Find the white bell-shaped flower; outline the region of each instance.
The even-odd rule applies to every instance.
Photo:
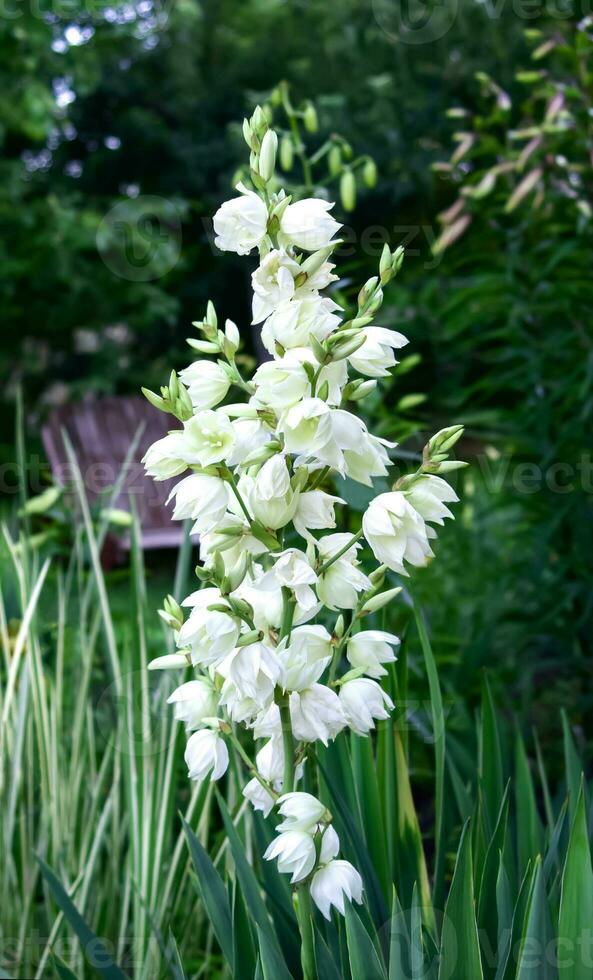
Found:
[[[347,658],[353,668],[363,669],[366,674],[373,678],[378,678],[388,673],[382,664],[393,662],[397,659],[393,651],[393,646],[399,646],[400,642],[399,638],[393,634],[382,630],[365,630],[351,636],[347,643],[346,652]]]
[[[334,205],[330,203],[317,198],[308,198],[287,206],[282,215],[280,223],[280,240],[287,245],[293,245],[301,249],[312,252],[327,247],[342,226],[329,214]]]
[[[272,249],[262,260],[259,266],[252,274],[253,301],[252,305],[253,323],[259,323],[271,314],[282,303],[291,299],[295,293],[295,284],[294,279],[300,272],[300,265],[282,249]]]
[[[295,884],[308,876],[315,866],[316,858],[316,850],[314,840],[308,833],[297,830],[291,830],[279,834],[272,842],[264,853],[264,860],[277,860],[278,868],[281,873],[291,874],[291,884]]]
[[[331,635],[322,625],[305,625],[294,628],[288,641],[283,641],[277,649],[277,657],[281,667],[281,685],[284,690],[293,691],[301,691],[317,682],[332,659]]]
[[[189,770],[189,779],[203,780],[209,775],[212,780],[218,780],[227,771],[229,760],[228,750],[224,741],[217,732],[210,729],[203,729],[196,732],[189,738],[185,752],[185,760]]]
[[[171,433],[152,444],[148,449],[142,459],[147,475],[158,481],[169,479],[178,475],[186,470],[188,465],[183,456],[186,447],[183,436],[183,432],[179,430]]]
[[[299,299],[294,299],[280,304],[266,320],[262,329],[261,338],[265,347],[273,356],[277,354],[277,343],[285,350],[307,346],[312,334],[319,342],[324,340],[339,326],[340,318],[334,313],[338,306],[329,299],[312,293]]]
[[[334,508],[336,504],[345,504],[344,499],[334,495],[318,489],[304,492],[299,495],[297,505],[293,519],[295,528],[300,535],[309,541],[315,540],[310,531],[314,530],[335,528],[336,524]]]
[[[454,518],[453,514],[445,504],[459,501],[458,496],[450,485],[443,479],[434,475],[426,475],[413,484],[406,494],[409,502],[425,521],[443,525],[445,518]]]
[[[290,830],[297,830],[312,834],[316,832],[318,825],[323,819],[326,812],[326,806],[310,793],[302,792],[292,792],[283,795],[278,801],[279,814],[284,818],[281,824],[276,828],[278,832],[284,832]]]
[[[209,680],[202,678],[188,681],[174,690],[166,702],[174,705],[175,719],[184,723],[188,729],[198,729],[205,719],[216,717],[218,704],[218,698],[213,686]]]
[[[361,374],[374,378],[386,377],[397,362],[393,353],[393,349],[398,349],[406,345],[408,341],[402,334],[382,327],[368,326],[361,330],[361,335],[365,338],[364,342],[349,358],[352,367]]]
[[[318,577],[317,593],[320,600],[331,610],[355,608],[358,600],[358,593],[371,588],[371,582],[358,566],[357,553],[361,546],[357,541],[341,557],[334,561],[326,571]],[[319,558],[322,563],[326,562],[341,550],[351,539],[351,534],[338,533],[322,537],[317,543]]]
[[[197,410],[210,409],[217,405],[225,398],[230,386],[230,379],[228,374],[218,362],[203,360],[198,360],[179,372],[180,379],[187,388],[193,407]]]
[[[368,678],[361,677],[347,681],[341,685],[339,695],[340,702],[349,727],[357,734],[365,735],[375,727],[375,720],[382,720],[389,717],[389,710],[393,710],[393,703],[377,682]]]
[[[233,445],[235,437],[230,420],[224,413],[218,410],[204,410],[193,416],[184,423],[183,440],[180,447],[182,458],[189,464],[199,465],[205,467],[224,460],[228,455]]]
[[[403,564],[404,560],[415,566],[423,567],[433,555],[428,539],[427,527],[424,520],[402,491],[393,491],[378,496],[370,504],[363,517],[363,528],[365,537],[378,561],[403,575],[408,575]]]
[[[325,745],[339,733],[346,725],[346,718],[339,697],[328,687],[316,682],[304,691],[291,693],[289,701],[291,720],[294,736],[303,741],[312,741],[319,740]]]
[[[250,497],[251,510],[255,518],[259,520],[266,528],[277,529],[282,528],[293,518],[298,502],[298,494],[293,491],[285,458],[279,455],[272,457],[264,463],[253,482]]]
[[[216,246],[223,251],[231,251],[241,255],[245,255],[262,242],[267,232],[268,210],[262,198],[252,191],[247,190],[242,184],[238,184],[237,189],[241,192],[241,196],[223,203],[214,216],[213,220]]]
[[[204,473],[195,473],[180,481],[173,489],[170,494],[167,503],[174,499],[175,503],[172,517],[177,520],[191,519],[195,521],[194,530],[201,534],[207,533],[215,528],[219,524],[226,512],[229,501],[229,485],[217,477]]]
[[[361,904],[363,887],[360,873],[346,860],[333,860],[315,872],[311,882],[311,897],[322,914],[326,919],[331,920],[331,908],[335,907],[343,916],[345,913],[345,899]]]
[[[193,664],[205,666],[218,663],[234,649],[239,635],[239,627],[237,621],[230,615],[220,611],[210,610],[208,606],[220,603],[224,600],[218,588],[206,588],[197,591],[185,599],[182,605],[191,608],[191,613],[179,631],[178,646],[191,648],[191,655]]]

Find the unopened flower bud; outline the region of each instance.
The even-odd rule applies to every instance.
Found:
[[[365,185],[369,188],[375,188],[377,181],[377,168],[373,159],[369,157],[364,164],[362,173]]]
[[[279,158],[281,167],[284,171],[288,171],[292,168],[294,156],[294,150],[292,138],[285,134],[280,143],[280,147]]]
[[[366,601],[361,610],[361,614],[364,615],[375,612],[381,609],[385,606],[401,592],[401,587],[397,587],[372,597]]]
[[[354,211],[356,204],[356,181],[352,170],[346,169],[342,174],[340,181],[340,196],[342,205],[347,212]]]
[[[303,119],[306,130],[310,133],[314,133],[317,132],[318,126],[318,119],[316,110],[312,102],[308,102],[303,113]]]
[[[265,134],[263,138],[259,155],[258,171],[263,180],[267,182],[272,178],[274,174],[278,141],[277,135],[274,130],[269,129]]]
[[[340,146],[337,144],[333,144],[328,154],[328,165],[329,171],[332,176],[336,176],[340,173],[342,166],[342,156]]]

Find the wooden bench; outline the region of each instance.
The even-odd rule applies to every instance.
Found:
[[[127,397],[106,397],[93,401],[66,405],[54,408],[42,430],[43,444],[56,482],[62,486],[71,482],[72,475],[62,435],[65,430],[73,447],[90,503],[100,496],[106,497],[105,491],[115,485],[121,476],[132,443],[138,436],[138,443],[126,469],[121,491],[111,506],[131,511],[131,497],[139,519],[142,545],[146,549],[178,547],[183,538],[183,523],[171,519],[172,506],[166,506],[166,500],[177,479],[158,482],[145,475],[141,460],[149,446],[179,424],[172,416],[158,411],[140,396]],[[106,564],[111,564],[121,551],[130,550],[129,535],[110,536],[103,558]]]

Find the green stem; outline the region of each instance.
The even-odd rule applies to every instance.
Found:
[[[229,482],[237,500],[249,524],[251,525],[253,519],[250,514],[237,486],[234,476],[229,468],[227,475],[228,482]]]
[[[275,791],[271,784],[260,774],[255,765],[249,757],[244,749],[235,733],[231,731],[228,736],[236,750],[246,765],[249,772],[259,781],[262,786],[272,797],[275,801],[279,798],[279,794]]]
[[[317,571],[318,576],[322,575],[363,536],[362,527],[339,551],[325,562],[322,565]]]
[[[331,466],[326,466],[320,470],[315,478],[311,484],[307,489],[309,491],[316,489],[324,480],[331,470]]]
[[[295,773],[294,750],[294,741],[290,714],[289,699],[289,694],[284,694],[278,701],[281,722],[284,760],[283,787],[283,793],[288,793],[294,791]],[[295,609],[295,600],[289,588],[282,587],[283,601],[283,611],[280,632],[280,640],[285,638],[289,641]]]
[[[297,917],[301,938],[301,961],[303,976],[303,980],[317,980],[317,972],[315,956],[314,935],[311,900],[309,886],[306,882],[297,887],[296,908]]]

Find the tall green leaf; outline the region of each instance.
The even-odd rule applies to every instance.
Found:
[[[346,908],[346,930],[350,967],[353,980],[388,980],[376,949],[360,918],[350,902]]]
[[[483,975],[475,909],[471,846],[471,836],[468,823],[463,830],[453,877],[445,909],[438,980],[483,980]]]
[[[531,894],[526,916],[526,920],[519,951],[516,980],[557,980],[557,971],[549,955],[554,939],[541,859],[538,857],[535,864]]]
[[[565,944],[568,955],[561,957],[559,969],[560,980],[591,980],[591,932],[593,921],[593,873],[591,865],[591,852],[588,838],[583,780],[578,797],[562,879],[558,934],[558,939]]]
[[[125,975],[114,962],[105,945],[93,932],[80,914],[61,883],[52,870],[38,855],[37,860],[42,874],[58,906],[80,941],[86,956],[88,958],[87,950],[92,950],[92,959],[91,964],[94,970],[106,980],[126,980]]]
[[[196,871],[198,886],[215,935],[219,945],[228,963],[232,967],[234,961],[233,952],[231,917],[227,893],[224,885],[209,856],[187,822],[182,816],[182,823],[188,842],[193,863]]]

